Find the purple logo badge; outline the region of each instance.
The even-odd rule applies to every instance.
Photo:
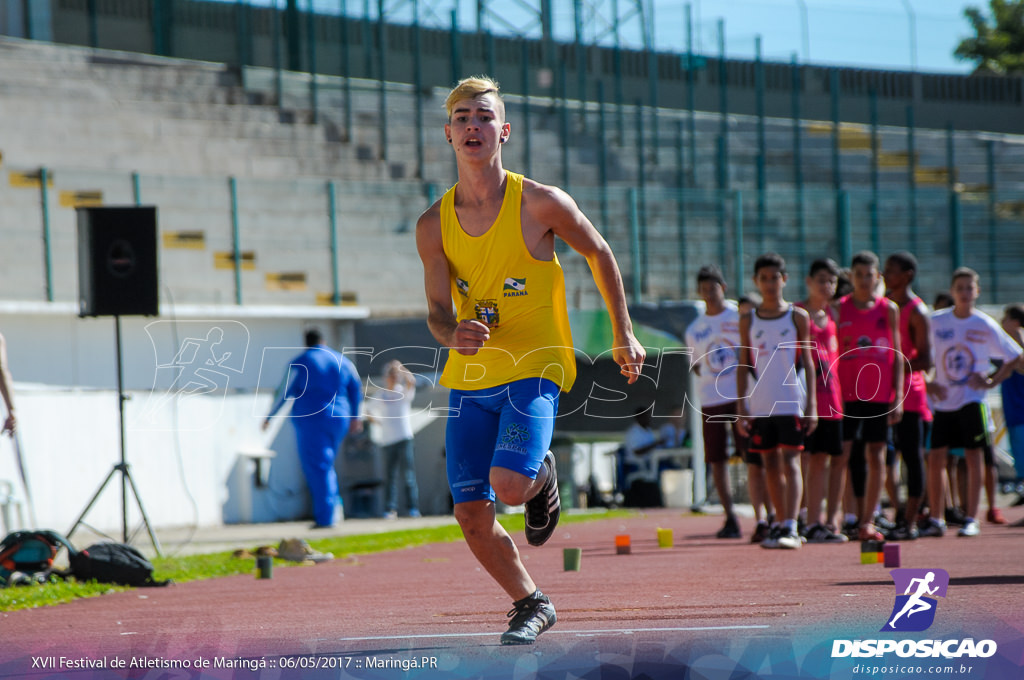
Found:
[[[949,573],[942,569],[908,569],[894,569],[890,573],[894,581],[896,593],[895,604],[887,622],[880,631],[887,632],[895,631],[908,632],[923,631],[930,627],[934,620],[937,604],[937,597],[945,597],[949,582]]]

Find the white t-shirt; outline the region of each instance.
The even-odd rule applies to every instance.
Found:
[[[726,300],[724,311],[710,317],[705,311],[694,320],[686,330],[685,339],[687,346],[693,349],[691,365],[700,364],[700,373],[697,379],[698,395],[703,406],[714,406],[736,400],[736,366],[739,360],[737,347],[740,343],[739,332],[739,316],[736,304]]]
[[[629,453],[634,454],[639,449],[649,446],[657,441],[657,437],[653,431],[640,425],[635,421],[627,430],[624,436],[623,444],[628,449]]]
[[[411,422],[411,406],[415,393],[415,387],[407,389],[405,384],[397,383],[392,391],[383,387],[365,402],[367,412],[375,418],[379,427],[379,444],[384,447],[413,437]]]
[[[973,373],[990,373],[992,358],[1007,361],[1014,360],[1021,352],[1020,348],[991,317],[975,309],[969,317],[961,319],[955,316],[951,307],[931,313],[934,363],[936,367],[935,382],[946,387],[947,392],[944,399],[933,398],[934,410],[949,412],[958,410],[967,404],[982,402],[986,391],[973,389],[966,383]]]

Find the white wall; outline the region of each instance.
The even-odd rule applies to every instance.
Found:
[[[229,493],[226,483],[241,447],[262,441],[258,420],[269,404],[269,395],[251,393],[185,397],[175,400],[156,417],[139,418],[148,395],[132,391],[126,404],[126,458],[150,522],[155,526],[220,525]],[[36,517],[35,525],[67,532],[120,459],[119,422],[116,391],[49,388],[16,384],[20,441]],[[85,518],[86,523],[106,531],[121,527],[121,475],[116,473]],[[283,446],[273,467],[292,474],[277,475],[282,489],[302,493],[303,484],[292,447]],[[11,439],[0,440],[0,479],[18,479]],[[278,519],[292,519],[302,513],[302,504],[290,503]],[[133,496],[129,495],[129,528],[140,520]],[[26,508],[25,523],[32,523]]]
[[[367,315],[363,308],[194,308],[178,309],[178,318],[122,318],[122,344],[125,390],[126,458],[152,526],[216,525],[226,521],[277,521],[303,517],[308,500],[290,426],[263,435],[259,427],[289,359],[302,349],[302,329],[316,324],[335,348],[353,345],[352,319]],[[120,424],[116,386],[116,357],[113,318],[79,319],[69,304],[0,303],[0,330],[5,336],[15,391],[20,440],[36,516],[31,522],[25,490],[15,485],[25,508],[25,523],[67,532],[120,458]],[[121,528],[121,475],[117,473],[85,518],[86,523],[109,532]],[[252,461],[239,461],[240,449],[272,448],[276,453],[266,476],[267,488],[257,489],[247,498],[240,497],[238,483],[251,483]],[[0,480],[18,481],[12,440],[0,437]],[[129,527],[140,521],[133,497],[129,499]],[[211,348],[203,343],[209,338],[222,341]]]
[[[303,350],[303,331],[310,326],[319,327],[329,345],[338,349],[354,346],[353,320],[368,317],[369,311],[362,307],[310,307],[164,306],[159,317],[122,317],[121,324],[124,385],[127,390],[169,389],[183,369],[195,368],[199,378],[208,377],[222,389],[274,389],[281,378],[290,358]],[[117,381],[114,317],[80,318],[75,305],[68,303],[25,303],[0,301],[0,331],[7,340],[8,358],[14,381],[68,387],[115,389]],[[205,363],[215,356],[220,365]]]

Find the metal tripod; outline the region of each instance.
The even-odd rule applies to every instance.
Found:
[[[131,491],[157,555],[162,556],[160,545],[146,514],[139,492],[131,475],[130,466],[126,461],[126,431],[124,411],[124,405],[128,397],[124,394],[121,328],[120,316],[115,314],[115,338],[116,352],[118,403],[120,430],[120,463],[116,464],[96,491],[66,535],[69,539],[80,525],[108,484],[117,473],[121,473],[122,539],[124,543],[129,543],[127,512],[129,487]]]

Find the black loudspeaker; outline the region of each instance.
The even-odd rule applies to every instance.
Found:
[[[77,209],[80,316],[158,315],[158,281],[156,208],[151,206],[141,207],[94,207]]]

